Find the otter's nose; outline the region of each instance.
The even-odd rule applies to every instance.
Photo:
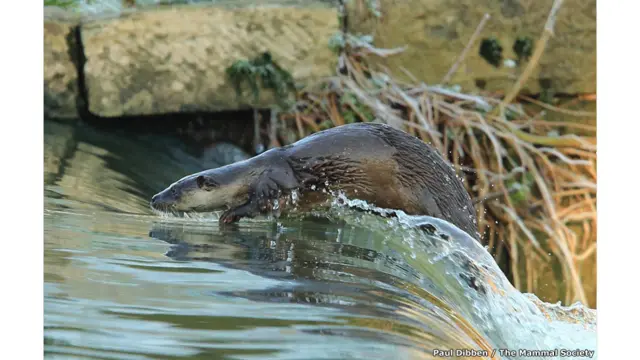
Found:
[[[151,207],[155,207],[157,199],[158,199],[158,194],[154,195],[151,199],[150,204]]]

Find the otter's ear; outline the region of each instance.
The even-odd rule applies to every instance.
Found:
[[[196,178],[196,181],[198,188],[209,191],[210,190],[217,186],[217,184],[212,178],[208,176],[201,175]]]

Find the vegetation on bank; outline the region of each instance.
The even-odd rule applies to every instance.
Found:
[[[238,60],[226,69],[226,75],[233,85],[235,89],[237,96],[242,96],[242,89],[245,84],[249,87],[253,101],[257,103],[260,95],[260,89],[271,90],[274,94],[276,100],[282,108],[287,105],[287,99],[291,93],[295,91],[295,85],[293,76],[274,61],[269,53],[266,52],[250,60]]]

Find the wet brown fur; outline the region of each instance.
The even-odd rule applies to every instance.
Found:
[[[333,155],[302,158],[296,155],[304,150],[291,150],[289,162],[296,174],[308,173],[317,177],[317,181],[307,182],[321,188],[327,180],[330,189],[343,191],[350,198],[359,198],[382,208],[399,209],[411,215],[427,215],[445,219],[476,238],[478,238],[475,209],[468,193],[450,165],[446,163],[437,151],[420,140],[404,132],[382,124],[363,123],[338,127],[318,133],[305,139],[319,143],[331,142]],[[344,132],[354,132],[348,141],[341,141],[337,138],[344,136]],[[358,138],[367,139],[364,146],[358,143]],[[346,146],[342,151],[332,146]],[[292,144],[290,148],[294,149],[298,144]]]

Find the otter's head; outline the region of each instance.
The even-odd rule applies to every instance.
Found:
[[[187,176],[177,181],[161,192],[153,196],[150,204],[152,209],[164,212],[205,212],[219,210],[244,203],[248,197],[248,188],[243,181],[236,176],[235,178],[228,176],[234,171],[228,166],[205,171]]]

